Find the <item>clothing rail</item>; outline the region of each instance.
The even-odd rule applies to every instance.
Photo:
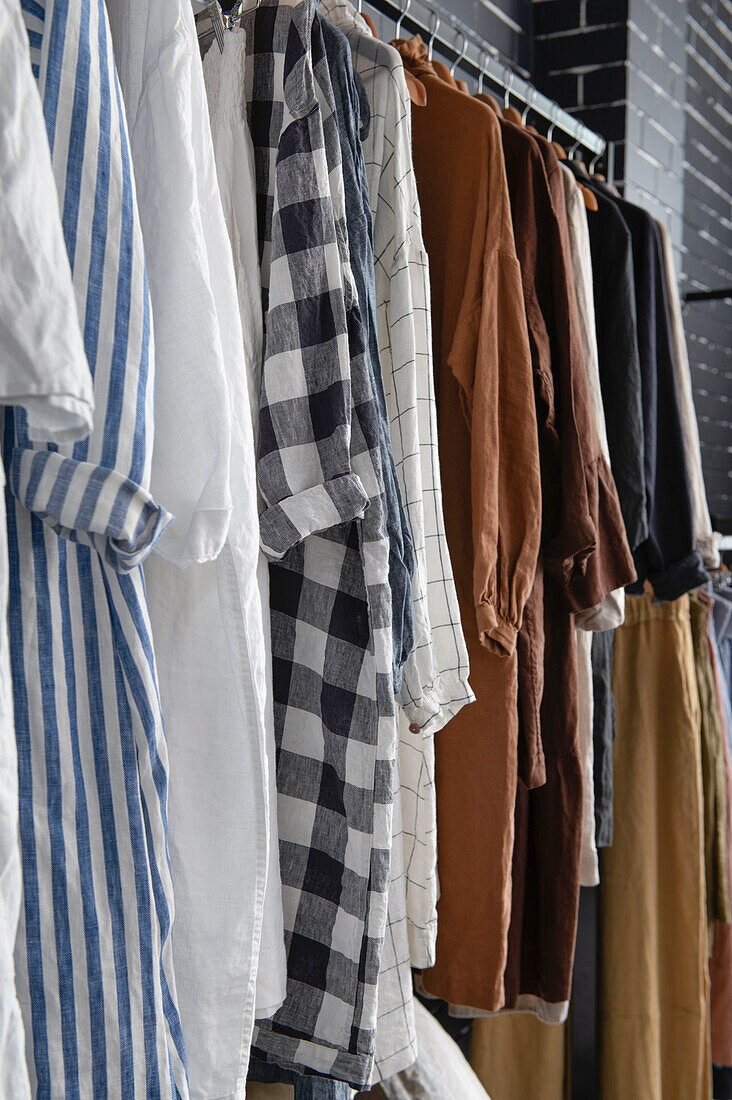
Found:
[[[476,79],[486,78],[505,91],[507,99],[514,98],[523,103],[526,113],[533,111],[549,122],[551,126],[574,140],[575,148],[582,147],[599,157],[607,150],[606,176],[612,183],[614,175],[614,145],[606,143],[604,139],[545,96],[526,80],[500,61],[496,48],[479,36],[437,0],[417,0],[428,13],[431,21],[430,27],[416,17],[412,0],[365,0],[375,11],[397,22],[398,26],[422,35],[426,43],[437,47],[441,53]],[[446,24],[462,41],[462,45],[448,42],[438,29]],[[207,7],[205,0],[192,0],[194,10],[198,12]],[[221,7],[225,12],[233,6],[232,0],[221,0]],[[355,0],[360,8],[363,0]],[[483,0],[490,6],[489,0]]]
[[[520,101],[527,111],[533,111],[549,122],[552,126],[574,140],[576,147],[582,147],[599,157],[607,148],[605,140],[541,93],[526,80],[500,61],[497,55],[498,51],[436,0],[418,0],[419,6],[429,12],[430,26],[414,16],[414,0],[365,0],[371,8],[393,20],[402,28],[422,35],[426,44],[432,44],[444,55],[474,78],[479,79],[481,75],[504,90],[507,98]],[[454,33],[457,41],[451,43],[438,31],[447,25]]]
[[[688,303],[719,300],[732,299],[732,286],[706,291],[695,291],[687,292],[684,296],[684,301]]]

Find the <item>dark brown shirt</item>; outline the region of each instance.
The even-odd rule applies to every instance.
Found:
[[[543,577],[540,569],[527,605],[519,643],[519,699],[526,767],[521,773],[517,793],[511,926],[505,983],[506,1005],[513,1008],[526,994],[552,1004],[569,998],[576,929],[582,825],[582,771],[579,757],[577,660],[571,611],[593,606],[634,574],[611,471],[602,455],[583,356],[566,217],[564,185],[555,153],[525,131],[507,121],[500,122],[518,255],[521,265],[536,391],[543,493],[542,542],[547,568]],[[540,759],[543,769],[531,765]]]

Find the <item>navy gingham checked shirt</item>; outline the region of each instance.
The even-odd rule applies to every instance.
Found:
[[[260,412],[259,480],[267,506],[261,517],[261,540],[271,560],[271,600],[280,855],[288,957],[288,997],[275,1018],[258,1024],[255,1055],[288,1068],[307,1068],[363,1086],[372,1071],[377,1006],[377,984],[386,919],[391,833],[395,724],[391,666],[391,606],[379,416],[366,356],[364,331],[348,257],[343,184],[333,95],[328,83],[322,35],[314,24],[314,0],[294,4],[265,0],[243,19],[248,41],[247,96],[257,175],[259,233],[266,312],[266,340]]]

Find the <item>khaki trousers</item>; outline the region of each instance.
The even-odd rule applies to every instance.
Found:
[[[613,685],[617,711],[617,738],[615,744],[615,830],[613,847],[601,853],[601,934],[600,1048],[602,1100],[703,1100],[710,1096],[707,1000],[707,948],[700,714],[688,598],[655,606],[649,596],[627,599],[625,625],[616,631]]]
[[[564,1100],[570,1096],[569,1068],[570,1060],[566,1047],[569,1036],[568,1025],[547,1025],[534,1016],[525,1014],[508,1014],[494,1017],[481,1018],[474,1021],[470,1055],[470,1062],[491,1100]]]

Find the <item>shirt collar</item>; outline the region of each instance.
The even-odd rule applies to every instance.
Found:
[[[349,0],[321,0],[320,8],[335,25],[346,32],[350,30],[355,30],[368,37],[374,37],[368,24]]]
[[[415,76],[421,76],[427,74],[437,75],[430,60],[427,48],[419,34],[408,40],[400,39],[393,40],[392,44],[399,52],[405,64]]]

